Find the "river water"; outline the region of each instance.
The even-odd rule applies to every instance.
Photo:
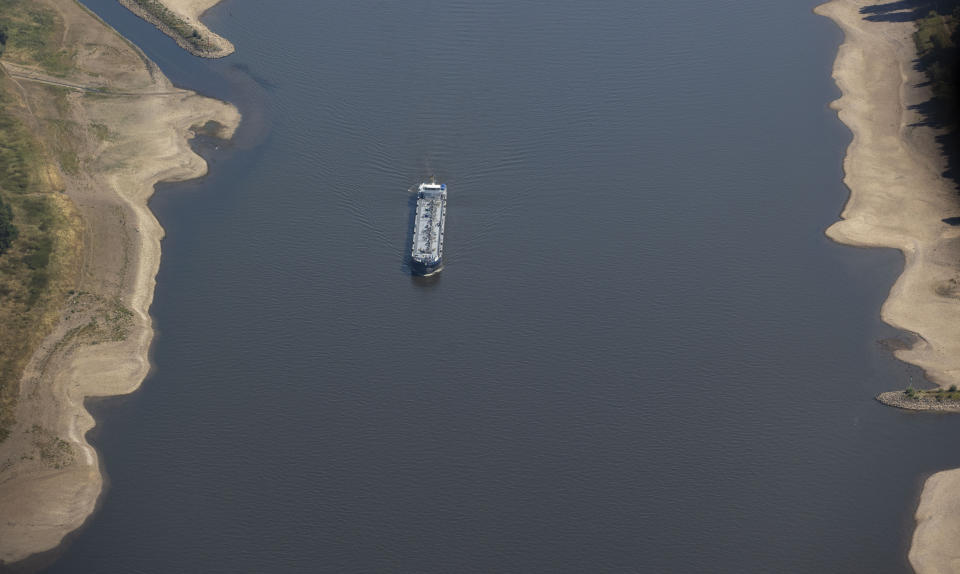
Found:
[[[220,62],[195,59],[110,0],[87,0],[87,5],[139,45],[180,85],[237,103],[247,119],[234,143],[198,142],[212,173],[200,181],[163,186],[151,204],[168,233],[156,291],[154,371],[135,395],[90,404],[100,424],[92,435],[110,482],[99,511],[50,568],[50,572],[438,572],[904,572],[915,503],[925,476],[959,464],[960,417],[913,415],[878,405],[871,396],[921,378],[877,343],[898,333],[879,322],[879,308],[903,261],[897,252],[840,247],[822,236],[846,200],[840,163],[850,135],[826,105],[839,95],[829,76],[841,33],[805,0],[550,1],[446,0],[264,3],[228,0],[205,19],[238,46],[236,54]],[[445,271],[433,281],[410,277],[407,259],[411,207],[408,189],[433,173],[450,188]]]

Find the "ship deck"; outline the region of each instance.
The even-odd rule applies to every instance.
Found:
[[[430,264],[438,262],[442,256],[446,196],[445,186],[433,185],[425,185],[420,187],[420,192],[417,203],[412,251],[412,257],[419,262]]]

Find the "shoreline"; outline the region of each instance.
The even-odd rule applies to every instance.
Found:
[[[98,453],[86,440],[86,434],[96,423],[83,404],[86,398],[126,394],[137,390],[151,369],[149,353],[154,334],[150,310],[161,253],[160,241],[165,233],[147,205],[157,182],[176,182],[206,175],[207,164],[188,144],[198,129],[214,121],[220,138],[230,139],[240,122],[240,113],[230,104],[175,87],[140,50],[74,0],[36,0],[39,5],[55,12],[65,21],[64,45],[82,47],[67,77],[53,77],[21,65],[4,66],[30,110],[43,110],[57,119],[36,117],[38,125],[46,121],[68,122],[73,128],[68,138],[77,145],[80,169],[64,176],[65,193],[76,206],[84,224],[80,278],[65,301],[59,322],[34,352],[22,376],[14,428],[0,450],[0,568],[57,548],[67,535],[82,526],[97,507],[103,484]],[[43,449],[48,437],[60,450],[48,457]]]
[[[955,183],[942,177],[947,161],[935,140],[938,130],[923,125],[923,118],[913,107],[930,99],[926,78],[913,67],[917,51],[913,40],[914,24],[910,17],[867,20],[860,10],[877,4],[863,0],[832,0],[815,8],[815,12],[834,21],[845,34],[833,67],[833,77],[843,96],[830,105],[854,135],[844,157],[844,182],[851,192],[839,220],[825,232],[835,242],[862,247],[896,248],[904,255],[904,268],[881,308],[882,321],[918,336],[912,347],[893,352],[898,359],[922,368],[928,380],[942,388],[960,383],[960,291],[956,288],[960,277],[960,230],[943,220],[960,214],[960,208]],[[960,551],[952,534],[960,530],[960,469],[939,472],[926,479],[915,516],[916,524],[908,559],[918,574],[960,572]],[[883,403],[910,409],[891,392],[877,396]],[[928,406],[919,401],[912,410],[948,410],[934,401]]]
[[[902,391],[881,392],[875,399],[885,405],[910,411],[925,412],[960,413],[960,402],[955,400],[947,401],[938,401],[928,397],[908,399]]]
[[[120,4],[142,19],[152,24],[159,30],[171,38],[182,48],[193,55],[205,58],[222,58],[233,53],[236,49],[231,42],[212,31],[199,20],[204,13],[223,0],[117,0]],[[192,34],[186,35],[187,30]],[[151,6],[150,10],[145,6]]]

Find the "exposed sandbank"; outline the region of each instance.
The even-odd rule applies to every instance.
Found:
[[[233,44],[226,39],[213,32],[200,21],[201,15],[222,0],[118,0],[124,6],[140,17],[153,24],[160,30],[172,38],[184,49],[197,56],[209,58],[218,58],[227,56],[235,51]],[[166,18],[160,16],[157,11],[165,9],[169,11]]]
[[[156,182],[195,178],[206,173],[206,164],[187,144],[194,127],[217,121],[225,138],[231,136],[241,117],[233,106],[174,87],[141,52],[73,0],[34,0],[37,5],[55,10],[65,21],[63,47],[75,52],[74,67],[66,77],[48,77],[41,70],[3,64],[39,125],[52,120],[69,127],[69,137],[75,139],[80,170],[63,176],[66,194],[73,202],[83,222],[82,270],[75,292],[67,301],[60,322],[33,356],[22,378],[14,428],[0,447],[0,563],[11,563],[57,546],[67,533],[81,526],[94,509],[102,486],[96,451],[85,441],[85,434],[95,423],[82,404],[85,397],[125,394],[137,389],[149,370],[148,350],[153,334],[149,310],[152,301],[163,230],[146,205]],[[68,445],[45,457],[37,432]],[[90,90],[107,88],[109,93]]]
[[[876,399],[886,405],[904,409],[917,411],[954,412],[960,412],[960,401],[954,400],[946,400],[938,401],[932,396],[924,396],[916,398],[910,398],[905,395],[903,391],[892,391],[879,394]]]
[[[843,96],[831,104],[854,135],[844,160],[845,180],[851,195],[842,213],[842,220],[829,228],[826,235],[838,242],[865,247],[889,247],[902,251],[906,265],[881,309],[881,316],[886,323],[916,335],[919,341],[910,348],[895,351],[897,358],[921,367],[930,380],[941,386],[960,384],[960,270],[960,228],[944,223],[944,219],[960,215],[960,206],[954,182],[941,177],[947,164],[935,141],[936,130],[922,125],[922,116],[910,107],[930,99],[922,74],[913,68],[917,50],[912,37],[914,25],[908,17],[900,21],[867,20],[861,10],[878,2],[859,0],[834,0],[816,8],[817,13],[830,18],[842,28],[844,36],[832,74]],[[926,483],[916,516],[917,524],[909,557],[918,574],[960,572],[960,470],[936,473]]]

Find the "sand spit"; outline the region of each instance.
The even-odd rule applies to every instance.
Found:
[[[119,0],[119,3],[140,17],[154,25],[177,42],[184,49],[197,56],[209,58],[221,58],[233,53],[235,49],[231,42],[211,31],[200,20],[202,14],[222,0]],[[169,15],[165,20],[158,17],[158,11],[164,8],[169,11]],[[192,42],[191,37],[194,30],[201,43]]]
[[[947,165],[935,142],[936,131],[922,125],[923,118],[910,107],[927,101],[930,95],[923,76],[912,67],[916,56],[911,18],[866,19],[863,9],[879,4],[869,0],[834,0],[816,8],[817,13],[835,20],[846,36],[836,59],[833,76],[843,96],[831,105],[854,134],[844,162],[845,182],[851,193],[840,221],[829,228],[826,235],[839,242],[858,246],[898,248],[904,255],[905,267],[880,311],[885,322],[916,335],[919,342],[910,348],[894,352],[899,359],[922,367],[930,380],[941,386],[960,384],[960,227],[953,227],[943,220],[960,215],[960,205],[954,183],[941,177]],[[960,470],[937,473],[927,481],[916,516],[917,524],[909,559],[919,574],[960,572]]]
[[[206,164],[188,145],[194,127],[217,121],[223,137],[230,137],[241,119],[233,106],[174,87],[141,52],[72,0],[34,0],[39,5],[56,10],[65,22],[64,45],[76,53],[76,68],[66,77],[46,78],[42,71],[4,65],[40,126],[47,120],[70,127],[68,136],[76,147],[80,170],[64,174],[65,190],[82,218],[84,230],[81,278],[68,299],[59,324],[33,356],[22,378],[16,425],[0,447],[0,561],[8,564],[57,546],[68,533],[79,527],[93,511],[103,485],[96,451],[85,441],[85,434],[95,423],[82,404],[85,397],[126,394],[137,389],[149,370],[148,350],[153,334],[149,312],[159,263],[163,230],[146,205],[155,183],[199,177],[206,173]]]
[[[960,402],[955,400],[937,401],[934,397],[925,396],[917,398],[908,398],[903,391],[892,391],[879,394],[876,398],[880,402],[887,405],[907,410],[920,411],[955,412],[960,412]]]

